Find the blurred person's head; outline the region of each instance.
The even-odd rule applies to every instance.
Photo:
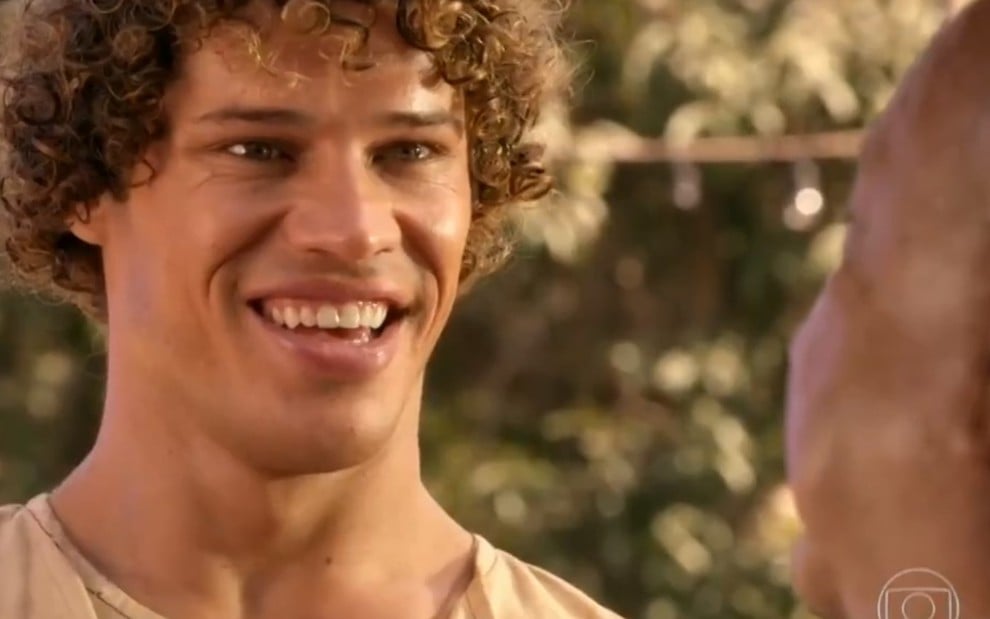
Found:
[[[506,215],[510,206],[542,197],[552,184],[540,160],[542,148],[527,137],[549,91],[558,85],[562,66],[555,29],[560,7],[534,0],[83,0],[46,0],[29,3],[19,21],[3,86],[2,155],[7,257],[22,282],[66,298],[107,325],[110,391],[136,389],[173,406],[165,425],[181,436],[200,434],[266,469],[282,472],[315,472],[349,466],[381,450],[419,398],[424,369],[463,282],[495,269],[509,252]]]
[[[787,402],[788,474],[806,530],[795,556],[794,574],[799,593],[825,618],[933,619],[988,616],[990,604],[986,578],[990,570],[990,406],[987,395],[987,361],[990,350],[990,279],[986,278],[990,248],[990,140],[990,83],[983,74],[990,55],[990,0],[979,0],[943,29],[900,86],[887,110],[871,129],[863,149],[851,202],[851,219],[842,264],[830,280],[793,344]]]

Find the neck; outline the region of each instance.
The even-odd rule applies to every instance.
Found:
[[[325,593],[338,586],[350,591],[364,585],[374,588],[389,583],[426,583],[443,588],[463,570],[471,539],[433,500],[421,482],[417,431],[419,408],[406,410],[392,440],[370,460],[347,470],[277,479],[258,471],[214,443],[165,432],[155,420],[169,419],[169,411],[149,410],[146,399],[108,399],[103,423],[94,449],[83,464],[52,495],[52,504],[71,538],[96,567],[138,601],[167,616],[198,617],[265,616],[264,608],[285,608],[283,598],[306,599],[299,591],[310,585]],[[245,600],[256,600],[255,609],[245,607]]]

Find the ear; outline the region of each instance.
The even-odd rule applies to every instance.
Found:
[[[105,243],[106,229],[106,216],[107,208],[105,198],[93,203],[76,205],[67,221],[69,231],[75,236],[86,243],[97,246],[101,246]]]

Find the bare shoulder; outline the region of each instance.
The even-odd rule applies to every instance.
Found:
[[[478,591],[471,603],[475,606],[483,606],[481,610],[475,608],[475,614],[486,619],[499,619],[523,616],[536,619],[622,619],[619,615],[605,608],[588,595],[563,579],[545,569],[526,562],[505,551],[495,548],[483,540],[479,547],[478,576],[477,583],[482,591]]]

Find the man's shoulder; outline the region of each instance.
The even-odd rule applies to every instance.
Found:
[[[0,555],[3,559],[0,563],[0,575],[9,562],[23,559],[23,553],[30,541],[32,530],[32,520],[25,505],[17,504],[0,505]]]
[[[0,505],[0,593],[14,581],[22,581],[27,573],[28,565],[39,554],[39,548],[44,542],[41,531],[26,505],[16,504]]]
[[[488,598],[482,602],[490,607],[486,610],[495,618],[524,616],[539,619],[621,619],[618,615],[601,606],[587,594],[550,571],[527,562],[482,540],[479,546],[479,580]]]
[[[14,518],[20,511],[24,509],[24,505],[18,504],[8,504],[6,505],[0,505],[0,527],[6,524]]]
[[[35,509],[45,498],[39,497],[24,505],[0,505],[0,617],[17,617],[21,619],[74,619],[90,616],[82,613],[85,606],[78,601],[88,599],[81,582],[42,526]]]

